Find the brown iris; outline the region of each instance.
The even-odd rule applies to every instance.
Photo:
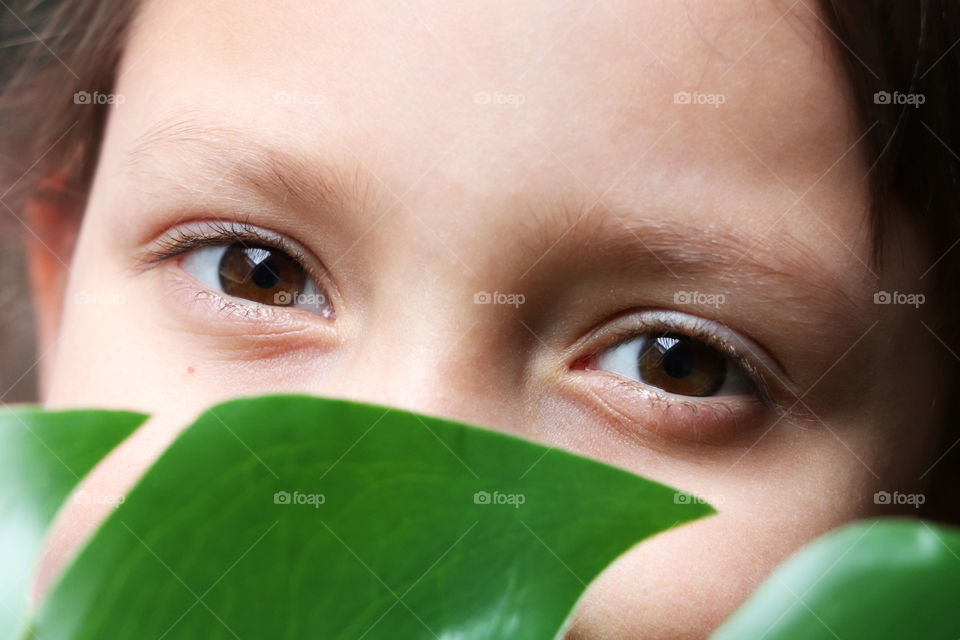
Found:
[[[224,292],[229,295],[259,303],[271,305],[289,306],[294,304],[304,288],[307,276],[302,267],[292,258],[278,249],[262,246],[246,246],[239,244],[233,244],[225,250],[219,264],[219,279]]]
[[[724,356],[715,349],[697,340],[679,335],[664,334],[645,338],[638,355],[638,369],[640,378],[643,382],[674,394],[690,396],[707,396],[715,394],[722,386],[727,376],[727,362]]]

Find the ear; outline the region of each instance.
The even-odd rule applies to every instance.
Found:
[[[28,228],[23,232],[26,240],[30,290],[35,315],[41,397],[45,397],[49,368],[54,358],[42,357],[53,353],[58,338],[64,295],[70,270],[71,259],[78,235],[82,218],[84,198],[67,187],[68,180],[64,174],[56,174],[40,180],[36,188],[25,203],[23,223]]]

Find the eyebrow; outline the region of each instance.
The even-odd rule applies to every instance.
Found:
[[[526,207],[517,218],[526,231],[514,236],[529,262],[524,277],[546,259],[555,257],[585,265],[602,263],[624,271],[675,280],[680,287],[692,284],[690,278],[710,276],[710,286],[751,287],[759,298],[819,309],[827,315],[851,318],[862,316],[866,310],[864,296],[825,264],[814,250],[793,237],[781,236],[786,246],[773,249],[763,241],[714,225],[705,227],[638,212],[635,206],[606,198],[541,202]],[[139,179],[137,184],[152,185],[163,173],[157,165],[173,156],[180,165],[173,175],[189,171],[196,185],[176,179],[177,187],[201,191],[211,199],[224,198],[245,202],[251,195],[282,208],[309,210],[323,208],[341,213],[369,211],[396,196],[365,167],[331,163],[257,142],[243,129],[186,115],[163,120],[135,141],[125,159],[124,169]],[[170,185],[155,188],[159,195],[168,195]]]
[[[708,222],[695,226],[672,217],[638,212],[635,204],[619,201],[610,195],[598,200],[594,193],[587,200],[564,200],[528,208],[527,217],[526,251],[534,262],[527,270],[531,272],[554,254],[558,260],[573,261],[584,268],[601,263],[630,274],[640,272],[672,281],[680,288],[698,284],[698,277],[707,276],[711,287],[750,288],[757,298],[779,303],[792,303],[844,319],[863,317],[869,309],[863,289],[868,270],[857,264],[864,274],[863,282],[852,281],[844,271],[832,271],[819,252],[795,237],[769,229],[755,237]],[[768,240],[776,236],[783,244],[773,247]]]
[[[138,138],[125,156],[123,169],[141,185],[148,185],[159,177],[165,161],[170,164],[170,156],[175,156],[175,176],[189,170],[196,181],[206,186],[204,192],[214,197],[228,193],[248,197],[252,194],[264,200],[291,207],[300,206],[311,208],[326,207],[335,210],[363,211],[371,208],[388,194],[372,173],[359,166],[351,170],[342,165],[308,159],[305,154],[297,154],[254,141],[244,129],[189,116],[177,115],[160,122]],[[156,189],[162,194],[166,189]],[[180,186],[191,188],[188,183]]]

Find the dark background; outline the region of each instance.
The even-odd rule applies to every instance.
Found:
[[[37,401],[37,352],[33,328],[33,314],[29,294],[25,257],[26,244],[29,233],[4,205],[0,205],[0,403]],[[35,41],[34,37],[6,6],[0,5],[0,86],[5,84],[13,72],[14,53],[21,46]],[[30,165],[34,160],[0,157],[0,162],[17,166]],[[42,15],[53,3],[39,1],[36,15]],[[0,183],[0,194],[4,194],[11,185]]]

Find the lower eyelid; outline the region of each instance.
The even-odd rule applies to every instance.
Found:
[[[293,313],[285,308],[236,301],[228,296],[204,287],[173,263],[160,270],[163,296],[174,320],[186,325],[191,333],[199,333],[232,340],[281,341],[286,347],[291,349],[312,344],[328,347],[334,332],[332,324],[313,321],[314,315],[301,311]],[[219,321],[211,323],[211,317],[215,317]]]
[[[664,393],[608,372],[593,370],[573,371],[572,389],[579,398],[591,404],[614,426],[633,438],[644,441],[652,436],[672,444],[683,442],[711,445],[729,445],[737,441],[739,436],[749,432],[751,427],[759,423],[768,410],[759,399],[749,396],[724,396],[710,399],[692,400]]]

